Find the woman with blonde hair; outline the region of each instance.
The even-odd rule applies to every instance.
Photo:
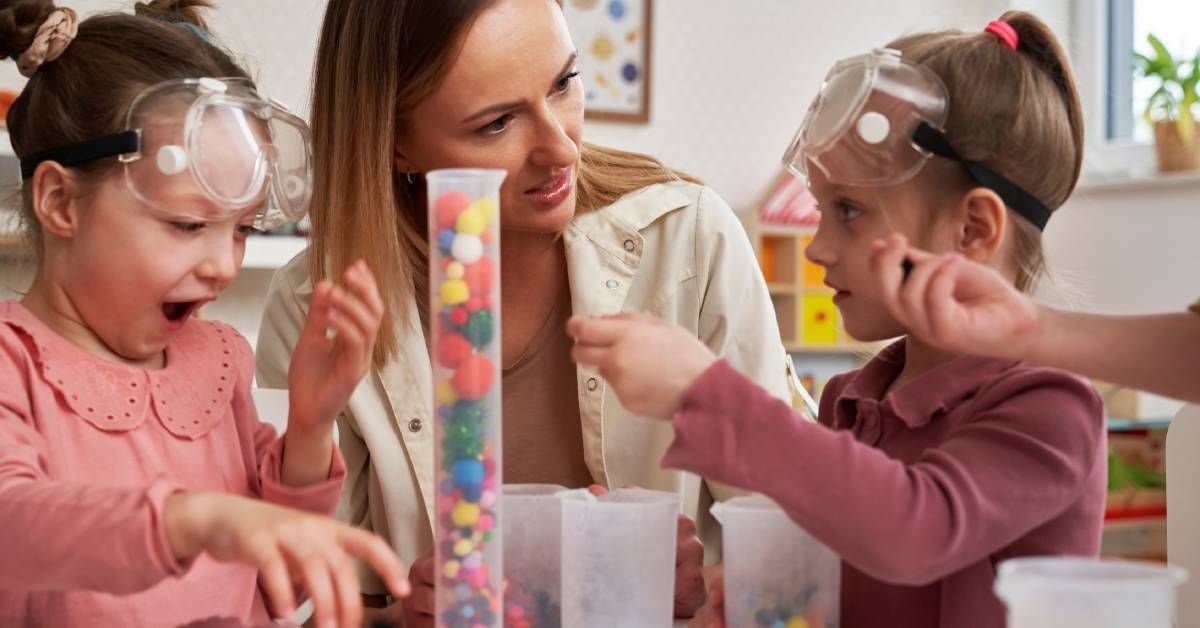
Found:
[[[683,505],[677,556],[676,613],[687,618],[704,602],[702,538],[715,538],[707,504],[731,493],[694,475],[661,469],[658,462],[673,437],[670,426],[643,421],[626,411],[594,369],[574,366],[565,325],[567,318],[644,311],[693,331],[710,349],[779,397],[787,397],[786,358],[771,303],[748,240],[732,211],[713,191],[650,157],[583,143],[584,92],[560,3],[550,0],[331,0],[326,11],[316,63],[313,120],[316,179],[311,246],[275,275],[258,343],[258,383],[267,387],[286,387],[286,370],[317,280],[338,275],[355,259],[363,258],[378,278],[388,311],[375,348],[374,367],[339,418],[340,442],[348,470],[340,515],[388,538],[404,560],[413,561],[414,595],[403,610],[409,626],[433,622],[432,525],[434,458],[431,369],[427,341],[427,238],[423,172],[446,167],[498,168],[508,172],[501,192],[503,447],[505,482],[614,487],[629,485],[679,492]],[[384,594],[386,589],[368,578],[363,591]]]

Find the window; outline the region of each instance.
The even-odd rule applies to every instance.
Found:
[[[1108,5],[1107,26],[1108,50],[1107,61],[1107,112],[1105,118],[1105,138],[1111,141],[1130,141],[1144,143],[1153,141],[1153,131],[1143,118],[1144,105],[1157,87],[1156,79],[1136,77],[1133,70],[1133,52],[1152,54],[1146,37],[1151,34],[1157,36],[1177,60],[1194,58],[1200,47],[1200,2],[1193,0],[1103,0]]]

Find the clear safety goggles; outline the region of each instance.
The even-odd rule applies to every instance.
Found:
[[[949,114],[949,92],[938,76],[924,66],[906,61],[898,50],[876,49],[870,53],[839,61],[831,69],[783,159],[784,165],[794,174],[807,180],[810,167],[815,167],[832,183],[859,187],[896,185],[909,180],[917,174],[931,156],[935,155],[960,162],[977,183],[994,191],[1012,208],[1042,230],[1052,212],[1039,200],[984,164],[961,157],[942,131]]]
[[[69,167],[114,156],[122,163],[128,190],[143,203],[170,215],[202,221],[225,218],[256,208],[255,228],[270,229],[300,219],[308,212],[314,180],[311,134],[306,123],[275,101],[261,98],[250,81],[239,78],[169,80],[148,88],[134,99],[127,116],[125,132],[47,150],[21,160],[22,176],[28,179],[42,161],[53,161]],[[198,193],[221,209],[217,216],[208,211],[196,211],[194,200]]]

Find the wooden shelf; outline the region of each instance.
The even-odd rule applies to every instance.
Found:
[[[287,236],[265,235],[248,238],[243,265],[243,269],[275,269],[284,265],[307,247],[307,238],[298,236]]]
[[[759,223],[757,227],[758,235],[763,236],[788,237],[796,237],[800,235],[809,234],[813,232],[812,228],[793,226],[777,225],[765,224]]]
[[[1108,429],[1111,431],[1125,431],[1148,430],[1167,429],[1171,423],[1172,418],[1144,419],[1129,419],[1110,417],[1108,420]]]
[[[798,289],[796,285],[787,283],[769,283],[768,288],[769,294],[773,295],[790,296],[798,294]]]
[[[817,345],[798,343],[785,343],[785,348],[789,353],[812,354],[839,355],[853,355],[874,354],[879,348],[869,344],[859,344]]]

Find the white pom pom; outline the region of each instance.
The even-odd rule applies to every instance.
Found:
[[[458,261],[465,265],[470,265],[477,261],[482,257],[484,249],[482,241],[478,236],[462,234],[458,234],[455,238],[451,248],[452,256]]]

